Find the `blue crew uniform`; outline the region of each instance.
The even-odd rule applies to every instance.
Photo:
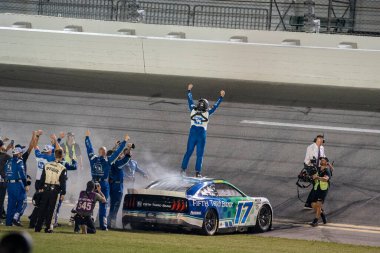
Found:
[[[141,169],[136,161],[131,159],[124,168],[124,178],[125,178],[127,182],[132,182],[132,184],[133,184],[135,180],[135,176],[136,172],[140,174],[145,177],[147,177],[147,175],[145,171]],[[132,186],[133,188],[133,185]]]
[[[85,141],[87,151],[90,162],[91,170],[91,174],[93,181],[100,183],[102,192],[108,203],[109,193],[109,185],[108,180],[111,166],[116,160],[126,146],[126,141],[121,142],[117,150],[107,157],[102,157],[95,155],[90,139],[87,135]],[[107,203],[100,203],[99,208],[99,218],[100,228],[104,230],[107,229]]]
[[[26,179],[25,168],[23,160],[17,157],[13,157],[7,161],[6,167],[6,177],[8,196],[8,202],[6,222],[6,226],[12,226],[13,220],[18,221],[20,216],[23,212],[24,201],[27,197],[25,188],[26,184]]]
[[[182,167],[181,165],[182,170],[186,170],[188,166],[189,160],[194,150],[197,146],[196,157],[197,155],[195,170],[200,173],[202,169],[203,157],[206,143],[207,129],[209,118],[216,110],[219,106],[222,101],[223,101],[223,97],[220,96],[216,102],[211,109],[204,111],[198,111],[193,101],[191,92],[189,89],[187,96],[189,109],[191,113],[191,124],[190,131],[187,144],[187,150],[185,154],[182,163]]]
[[[118,211],[119,210],[123,195],[123,189],[124,189],[123,185],[124,173],[123,168],[127,165],[130,160],[130,156],[126,155],[125,157],[121,159],[116,161],[111,167],[110,175],[109,179],[110,185],[110,208],[108,220],[108,225],[109,227],[113,226],[116,220]]]

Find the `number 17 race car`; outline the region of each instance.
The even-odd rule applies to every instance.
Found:
[[[249,231],[265,232],[271,229],[273,214],[273,210],[268,199],[261,197],[250,197],[228,182],[224,180],[220,180],[205,178],[177,177],[173,177],[156,181],[152,183],[144,189],[129,189],[124,198],[122,217],[123,227],[125,228],[128,224],[134,229],[153,227],[172,227],[181,229],[201,231],[207,235],[213,235],[218,232]]]

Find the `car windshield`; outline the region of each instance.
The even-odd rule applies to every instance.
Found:
[[[146,189],[150,189],[161,190],[170,191],[185,192],[191,187],[197,183],[199,183],[198,181],[189,179],[177,178],[169,178],[171,179],[166,179],[157,181],[146,187]]]

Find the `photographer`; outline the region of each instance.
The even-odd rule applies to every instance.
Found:
[[[311,170],[313,166],[317,170],[320,164],[320,158],[322,157],[326,157],[323,144],[325,143],[324,136],[322,135],[317,135],[313,141],[313,143],[307,147],[306,153],[304,161],[304,166],[306,170]],[[314,192],[313,188],[309,194],[304,207],[306,209],[312,209],[311,203],[313,199]]]
[[[314,182],[314,186],[313,188],[315,192],[312,202],[312,206],[316,213],[315,218],[310,225],[314,227],[318,226],[318,222],[319,218],[322,218],[323,223],[326,224],[327,222],[326,216],[322,209],[324,201],[327,195],[329,186],[329,181],[331,177],[330,164],[329,165],[328,160],[325,156],[320,159],[320,167],[319,172],[313,175]]]
[[[95,184],[93,181],[89,181],[85,191],[81,191],[79,197],[77,205],[75,210],[76,214],[74,218],[75,224],[74,232],[79,232],[79,228],[80,226],[83,234],[95,234],[96,230],[93,218],[92,217],[93,211],[95,207],[96,202],[98,201],[102,203],[106,203],[106,199],[103,193],[102,193],[100,184],[98,183]]]

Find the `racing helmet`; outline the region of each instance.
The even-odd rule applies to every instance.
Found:
[[[208,100],[207,100],[203,98],[202,98],[198,100],[197,109],[199,111],[206,112],[209,107],[209,104]]]

